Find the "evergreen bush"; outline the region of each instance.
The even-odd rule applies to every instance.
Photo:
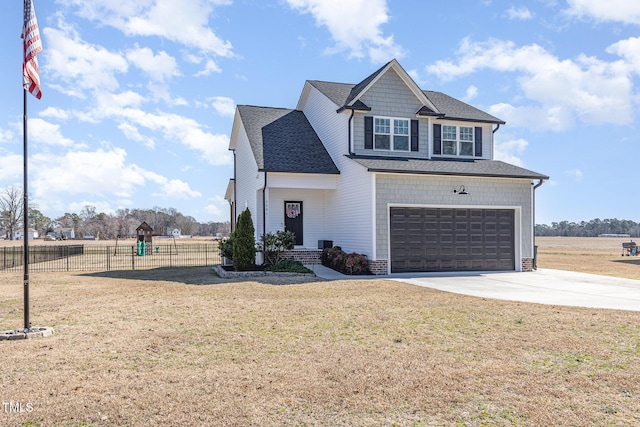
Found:
[[[241,271],[251,269],[255,264],[256,247],[255,236],[255,230],[250,212],[247,207],[239,216],[234,233],[233,240],[233,262],[235,271]]]

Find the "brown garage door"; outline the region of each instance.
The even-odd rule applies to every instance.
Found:
[[[391,272],[452,271],[476,271],[515,270],[514,210],[505,209],[460,209],[438,208],[399,207],[390,209]]]

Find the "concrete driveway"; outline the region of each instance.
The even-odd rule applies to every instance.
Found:
[[[407,273],[377,276],[347,276],[320,265],[307,265],[319,277],[329,280],[349,280],[386,279],[449,292],[485,298],[538,303],[543,304],[640,311],[640,280],[626,279],[557,270],[545,269],[525,273],[515,272],[427,273]]]
[[[538,303],[543,304],[640,311],[640,280],[634,280],[548,269],[541,269],[534,272],[521,273],[509,272],[490,272],[443,274],[394,274],[385,278],[397,281],[444,291],[485,298]]]

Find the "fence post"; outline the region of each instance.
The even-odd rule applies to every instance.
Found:
[[[110,246],[107,246],[106,257],[107,271],[111,270],[110,269]]]
[[[69,246],[64,246],[66,253],[66,259],[67,271],[69,271]]]
[[[132,264],[132,270],[135,270],[135,249],[133,245],[131,246]]]

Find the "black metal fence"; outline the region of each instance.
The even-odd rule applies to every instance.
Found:
[[[216,265],[221,262],[220,256],[215,243],[205,243],[201,244],[184,244],[176,245],[168,244],[148,245],[142,248],[136,245],[101,246],[97,245],[63,245],[29,246],[29,270],[46,272],[63,271],[94,271],[127,270],[162,268],[169,268]],[[23,267],[24,257],[23,247],[11,246],[9,247],[0,247],[0,272],[21,271]]]

